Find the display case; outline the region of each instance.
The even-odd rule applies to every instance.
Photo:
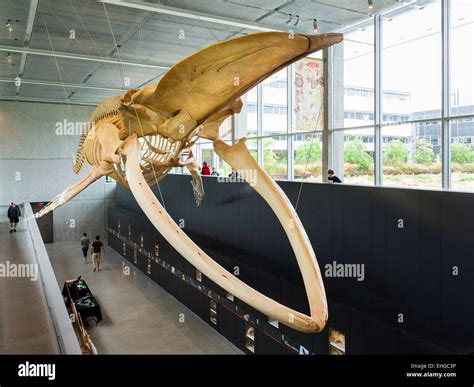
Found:
[[[269,325],[271,325],[276,328],[279,329],[279,321],[277,320],[272,319],[269,317],[268,316],[268,321]]]
[[[346,351],[345,348],[345,334],[335,329],[331,328],[329,328],[329,354],[332,355],[344,355]]]
[[[249,324],[246,324],[245,329],[245,348],[251,352],[251,353],[255,353],[255,330],[253,326]]]
[[[202,273],[198,270],[196,268],[195,277],[195,278],[197,281],[202,283]]]
[[[150,275],[151,275],[151,271],[152,261],[151,257],[147,257],[147,274]]]
[[[217,325],[217,305],[215,301],[214,300],[210,300],[210,321],[215,325]]]

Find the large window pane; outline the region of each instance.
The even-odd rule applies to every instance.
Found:
[[[456,190],[474,190],[474,118],[468,118],[470,119],[457,120],[450,122],[451,139],[452,181],[451,187]]]
[[[474,4],[472,0],[451,0],[451,38],[450,42],[451,62],[451,79],[450,102],[452,115],[461,115],[474,113],[474,78],[473,74],[474,64]]]
[[[253,137],[257,136],[257,87],[255,87],[241,97],[243,104],[242,109],[240,113],[236,115],[236,133],[235,138],[249,137]]]
[[[209,142],[204,142],[200,144],[200,152],[201,150],[200,159],[200,168],[204,162],[207,162],[210,168],[215,165],[214,164],[214,155],[213,144]]]
[[[367,129],[361,129],[340,131],[332,133],[333,153],[333,160],[334,165],[330,168],[335,170],[336,175],[341,178],[341,172],[343,172],[343,182],[348,184],[363,185],[374,185],[374,161],[373,157],[374,149],[374,132],[372,127]]]
[[[323,131],[324,123],[324,82],[323,63],[322,59],[309,57],[301,59],[295,65],[294,96],[294,128],[289,128],[293,131],[306,131],[304,132],[319,130]]]
[[[263,156],[264,168],[267,173],[271,176],[276,179],[287,179],[288,166],[287,139],[287,135],[281,135],[263,139]]]
[[[294,163],[294,176],[295,180],[322,181],[322,134],[299,134],[293,135]]]
[[[262,131],[264,135],[278,135],[287,133],[287,69],[285,68],[266,79],[263,83],[263,121]]]
[[[427,118],[439,118],[441,114],[441,29],[441,0],[426,0],[418,5],[414,4],[386,14],[383,18],[382,29],[382,41],[383,45],[382,56],[383,113],[383,122],[399,122]]]
[[[441,126],[440,121],[431,121],[412,124],[403,124],[393,127],[386,127],[382,129],[383,167],[383,185],[390,186],[432,188],[441,188],[442,182]]]
[[[354,127],[372,125],[374,121],[374,22],[372,18],[365,22],[345,31],[343,42],[333,47],[329,52],[329,60],[331,64],[332,89],[329,95],[332,107],[331,128]]]

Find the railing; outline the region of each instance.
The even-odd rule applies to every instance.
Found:
[[[28,232],[31,239],[34,252],[34,256],[39,269],[39,275],[47,306],[53,325],[59,349],[61,354],[81,354],[82,352],[72,325],[59,287],[45,247],[36,221],[33,217],[33,211],[29,202],[25,202],[23,206]]]

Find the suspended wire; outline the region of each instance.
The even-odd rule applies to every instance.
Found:
[[[92,43],[99,56],[102,57],[102,54],[100,50],[96,44],[90,33],[84,23],[82,19],[74,6],[72,2],[72,0],[69,0],[69,2],[73,11],[79,20],[84,30]]]
[[[295,205],[295,211],[297,210],[299,203],[302,191],[304,181],[303,179],[306,173],[309,162],[309,157],[307,157],[306,162],[305,168],[302,175],[303,176],[302,181],[301,181],[297,198]],[[341,20],[339,31],[340,33],[343,29],[345,19],[347,12],[347,4],[348,0],[345,0],[343,16]],[[321,103],[318,114],[318,117],[316,121],[316,126],[318,122],[319,122],[322,110],[323,110],[324,104],[324,97]],[[335,52],[334,48],[333,50],[332,48],[332,62],[334,62]],[[328,74],[324,74],[324,78],[327,84],[328,77]],[[326,84],[322,86],[327,90],[328,90],[328,85]],[[322,175],[326,172],[322,170]],[[328,108],[326,105],[326,109]],[[326,129],[329,130],[329,128]]]
[[[64,82],[61,71],[55,52],[54,48],[45,18],[43,15],[42,20],[43,18],[43,23],[45,27],[48,39],[51,49],[55,63],[63,90],[65,95],[65,99],[71,114],[72,114],[72,109],[69,100],[68,95]]]
[[[110,21],[109,15],[104,2],[102,3],[111,33],[116,48],[117,48],[117,52],[118,58],[120,65],[122,81],[125,89],[125,81],[124,77],[123,64],[121,59],[119,47],[117,47],[117,43]],[[166,211],[166,205],[162,193],[155,169],[153,163],[150,163],[154,176],[155,180],[160,196],[163,206]],[[137,111],[135,106],[134,109],[135,113],[138,123],[138,124],[142,134],[142,137],[145,137],[144,134],[140,119]],[[131,131],[131,128],[129,124],[129,131]]]

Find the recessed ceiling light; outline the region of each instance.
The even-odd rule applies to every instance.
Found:
[[[299,16],[297,14],[296,16],[296,20],[294,24],[295,27],[299,25],[301,21]]]

